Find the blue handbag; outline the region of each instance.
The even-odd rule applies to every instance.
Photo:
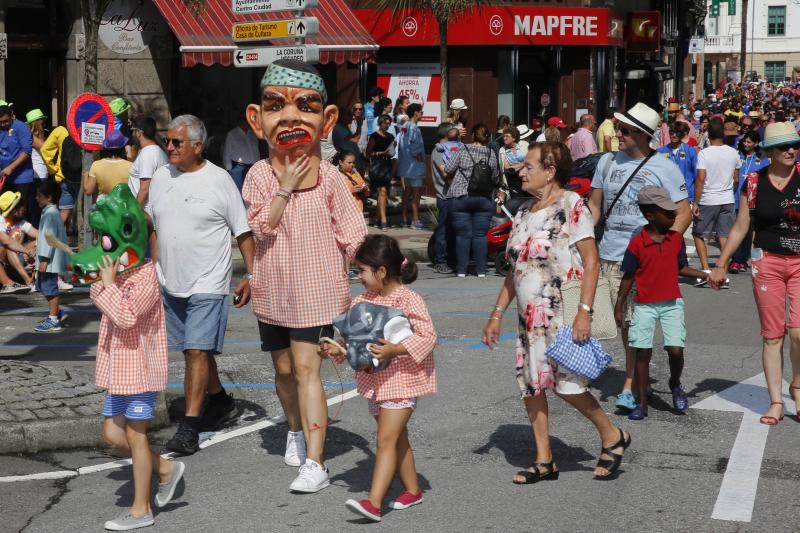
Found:
[[[600,376],[611,363],[611,356],[605,352],[597,339],[592,337],[585,341],[578,343],[572,340],[572,326],[564,324],[558,330],[555,341],[545,350],[545,355],[554,362],[557,366],[577,375],[593,380]]]

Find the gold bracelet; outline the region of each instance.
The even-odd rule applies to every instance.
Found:
[[[491,316],[487,319],[490,320],[494,320],[501,321],[501,318],[499,317]]]

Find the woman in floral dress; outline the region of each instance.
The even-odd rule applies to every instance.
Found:
[[[520,209],[515,218],[508,246],[508,256],[514,266],[509,272],[483,333],[483,340],[491,349],[498,343],[502,314],[516,296],[518,309],[518,334],[516,352],[516,372],[518,384],[531,422],[536,446],[536,458],[532,466],[516,475],[513,481],[520,484],[534,483],[546,479],[557,479],[559,471],[554,461],[549,441],[547,400],[544,391],[549,388],[577,409],[595,425],[601,437],[602,449],[594,474],[596,478],[609,478],[618,469],[625,449],[631,444],[630,435],[615,427],[589,391],[587,380],[558,368],[544,356],[546,348],[555,341],[558,329],[563,322],[560,286],[571,279],[581,279],[581,303],[573,325],[573,341],[584,341],[590,337],[592,307],[599,271],[599,263],[591,215],[580,196],[563,188],[570,176],[572,163],[568,148],[562,143],[549,142],[533,145],[528,152],[520,174],[523,189],[535,197]]]

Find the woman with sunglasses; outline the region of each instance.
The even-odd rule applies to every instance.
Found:
[[[740,202],[746,202],[739,211],[736,222],[709,279],[709,284],[717,290],[725,279],[729,261],[751,230],[751,219],[755,230],[754,245],[751,254],[753,273],[753,290],[758,310],[763,341],[762,358],[770,402],[769,407],[759,421],[766,425],[775,425],[785,417],[782,396],[784,338],[788,329],[792,370],[790,391],[795,401],[795,408],[800,416],[800,296],[800,199],[800,165],[796,161],[800,144],[800,138],[791,122],[768,124],[761,147],[770,159],[770,165],[747,175]],[[790,301],[788,321],[786,314],[786,299]]]
[[[378,192],[376,217],[378,226],[383,232],[388,228],[387,215],[388,194],[392,178],[392,157],[395,151],[395,136],[388,131],[393,122],[389,115],[383,114],[378,118],[378,128],[369,138],[366,152],[369,159],[369,180],[371,188]]]

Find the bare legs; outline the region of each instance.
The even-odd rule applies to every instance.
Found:
[[[633,388],[636,364],[636,349],[629,346],[628,339],[629,326],[626,323],[621,329],[621,334],[626,357],[626,367],[625,378],[623,386],[623,390],[632,390]]]
[[[150,498],[151,478],[153,474],[159,475],[159,483],[165,483],[170,480],[172,472],[172,464],[150,449],[146,433],[147,421],[135,420],[129,420],[122,416],[106,417],[104,422],[102,436],[105,442],[123,456],[132,458],[133,464],[134,500],[130,509],[132,516],[139,517],[150,512]]]
[[[303,430],[300,417],[296,382],[292,367],[291,353],[290,349],[272,351],[271,354],[276,376],[276,392],[287,420],[289,431],[294,432],[298,432]]]
[[[381,224],[387,224],[388,187],[379,187],[378,192],[377,202],[377,206],[378,222]]]
[[[186,369],[184,390],[186,405],[185,416],[199,417],[206,391],[213,395],[223,389],[218,374],[216,360],[203,350],[190,349],[184,351]]]
[[[412,448],[408,440],[407,424],[414,410],[410,409],[381,409],[379,415],[375,417],[378,425],[376,458],[368,500],[379,510],[396,472],[399,476],[405,490],[415,495],[421,492],[419,485]]]
[[[616,443],[620,437],[619,430],[613,425],[592,394],[588,392],[580,394],[558,395],[565,401],[574,407],[594,425],[600,436],[603,447],[609,447]],[[543,393],[537,396],[530,396],[525,398],[525,404],[531,424],[536,446],[536,463],[548,463],[553,460],[549,439],[547,398]],[[603,477],[610,473],[604,468],[597,467],[594,471],[594,475]],[[515,475],[514,482],[524,482],[524,478]],[[620,447],[611,451],[621,454],[624,450]],[[602,459],[611,459],[605,454],[601,454]]]

